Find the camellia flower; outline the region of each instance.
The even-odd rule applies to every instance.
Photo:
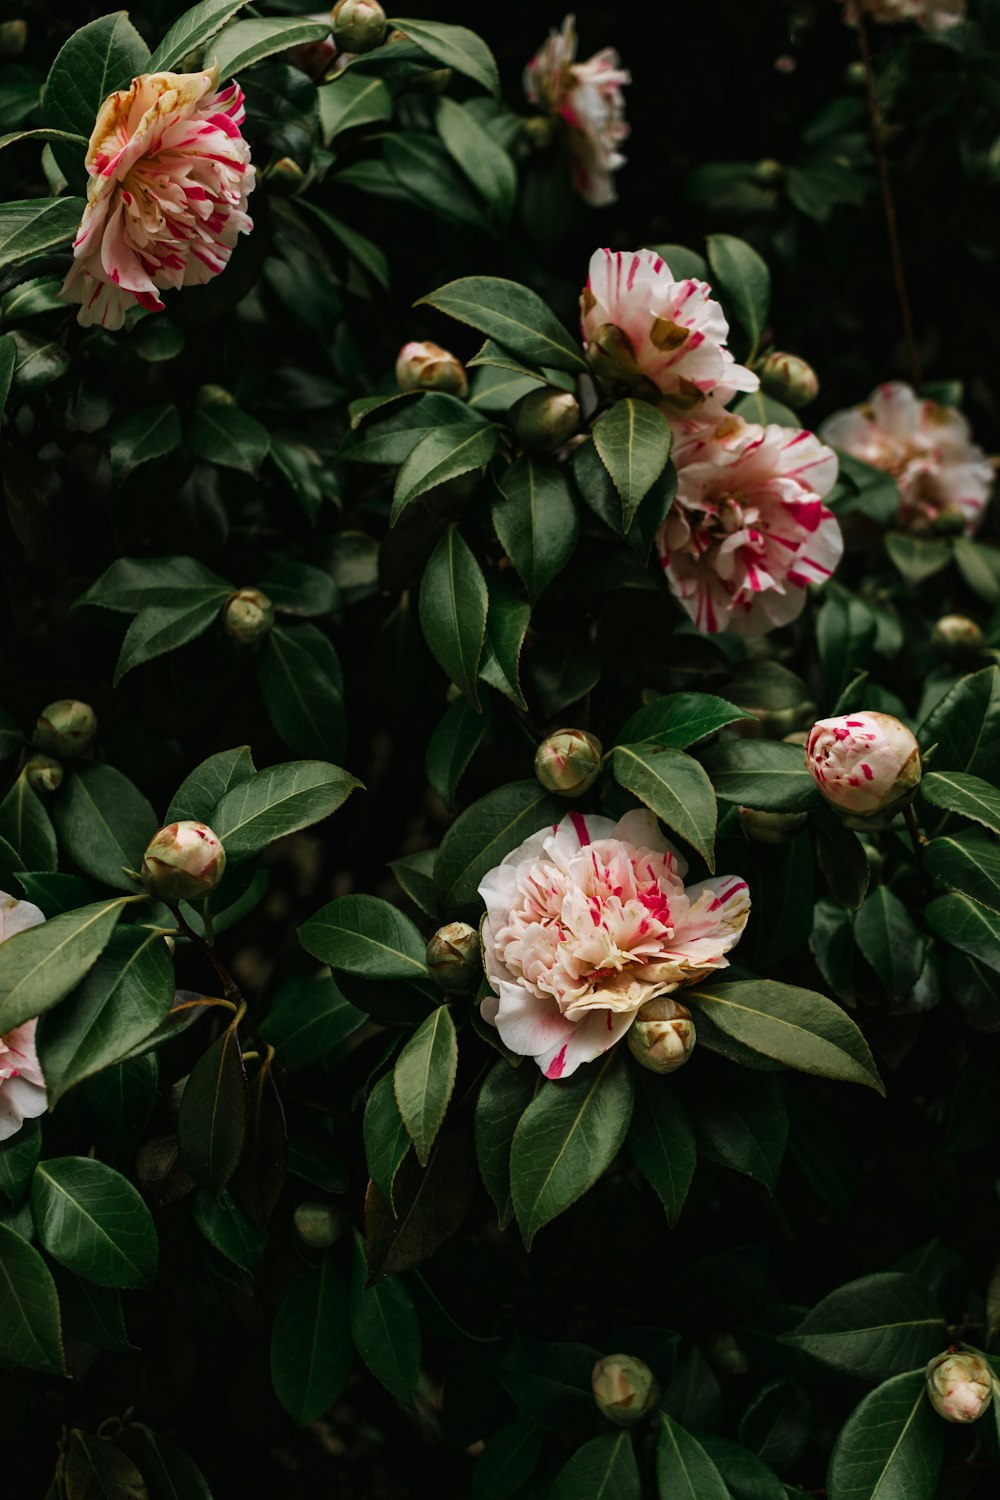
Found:
[[[40,1116],[46,1108],[45,1082],[38,1061],[34,1040],[37,1021],[33,1019],[0,1036],[0,1141],[8,1139],[20,1129],[25,1120]],[[45,921],[45,917],[38,907],[0,891],[0,942]]]
[[[927,1365],[926,1378],[928,1394],[935,1411],[947,1421],[958,1424],[964,1424],[978,1420],[990,1406],[993,1396],[994,1377],[991,1368],[984,1358],[974,1352],[951,1350],[938,1356]]]
[[[864,404],[835,413],[819,429],[824,440],[867,464],[892,474],[898,485],[902,502],[898,526],[917,534],[928,531],[939,518],[949,513],[961,519],[969,535],[978,529],[993,485],[993,468],[981,449],[972,442],[966,417],[953,408],[919,397],[909,385],[897,381],[880,385]]]
[[[488,910],[482,933],[485,970],[496,994],[482,1001],[481,1012],[513,1052],[533,1057],[549,1080],[566,1077],[613,1046],[629,1029],[643,1003],[728,966],[724,955],[738,942],[750,913],[746,881],[732,876],[715,878],[684,888],[685,862],[663,837],[651,812],[637,809],[618,821],[571,812],[556,828],[546,828],[524,842],[484,877],[479,889]]]
[[[862,0],[862,8],[865,14],[878,24],[896,24],[913,20],[926,31],[932,33],[947,30],[965,18],[966,0]],[[845,19],[851,24],[857,24],[858,0],[846,0]]]
[[[127,309],[136,303],[149,310],[162,310],[159,290],[206,283],[226,266],[239,233],[253,229],[245,210],[255,180],[249,149],[238,128],[244,119],[243,94],[234,81],[217,93],[218,72],[215,68],[194,74],[155,73],[138,76],[129,89],[111,94],[102,105],[87,148],[88,202],[74,246],[75,261],[60,292],[64,300],[80,303],[79,323],[120,329]]]
[[[824,796],[843,811],[865,816],[888,811],[911,800],[921,777],[921,761],[918,743],[910,730],[893,716],[875,711],[858,711],[849,715],[817,721],[809,732],[805,749],[806,765]]]
[[[529,102],[562,119],[568,128],[573,180],[577,192],[590,206],[605,206],[617,200],[612,176],[626,161],[618,148],[630,132],[624,117],[623,87],[631,82],[630,74],[622,68],[617,51],[606,47],[584,63],[576,63],[577,39],[574,15],[567,15],[558,31],[554,31],[526,67],[523,80],[525,93]]]
[[[582,332],[589,361],[599,379],[614,388],[652,398],[665,397],[670,406],[683,412],[703,406],[711,396],[717,415],[737,391],[750,392],[759,389],[758,375],[739,365],[725,346],[729,330],[720,305],[711,299],[711,286],[692,279],[675,280],[666,262],[652,250],[629,252],[600,249],[591,258],[587,283],[581,297]]]
[[[699,630],[710,633],[727,630],[744,635],[759,635],[796,618],[804,607],[806,587],[827,582],[842,556],[843,542],[838,522],[822,500],[837,478],[837,458],[812,433],[772,425],[762,427],[727,414],[720,423],[692,432],[678,443],[673,453],[678,473],[678,492],[657,539],[669,586]]]

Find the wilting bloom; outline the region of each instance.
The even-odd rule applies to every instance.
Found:
[[[728,414],[719,423],[690,433],[674,447],[679,482],[676,499],[659,533],[658,545],[669,586],[700,631],[759,635],[796,618],[804,606],[807,586],[827,582],[842,556],[843,542],[838,522],[822,501],[837,477],[837,457],[811,433],[772,425],[762,427]]]
[[[756,391],[760,382],[754,373],[738,364],[725,346],[729,330],[720,305],[711,299],[711,286],[692,279],[675,280],[664,259],[649,249],[630,252],[600,249],[591,258],[587,283],[581,297],[582,332],[589,362],[598,378],[616,391],[645,395],[649,399],[665,398],[673,410],[685,411],[702,407],[709,397],[717,414],[737,391]]]
[[[911,800],[921,777],[921,762],[918,744],[910,730],[892,715],[872,711],[859,711],[852,714],[818,721],[809,732],[805,749],[806,766],[825,797],[843,811],[863,816],[886,812]]]
[[[946,30],[964,19],[966,10],[966,0],[861,0],[861,6],[866,16],[878,24],[896,24],[913,20],[926,31],[932,33]],[[858,0],[846,0],[845,19],[851,24],[857,24]]]
[[[592,1387],[596,1404],[603,1415],[617,1425],[627,1426],[637,1421],[659,1401],[660,1391],[652,1371],[645,1362],[631,1355],[617,1354],[604,1357],[595,1364],[592,1371]]]
[[[441,391],[463,399],[468,393],[468,380],[464,366],[451,352],[431,341],[412,341],[403,346],[397,358],[395,369],[397,383],[402,391],[425,390]]]
[[[942,1353],[928,1364],[926,1375],[928,1395],[936,1412],[946,1420],[953,1423],[967,1423],[979,1420],[992,1401],[994,1377],[991,1368],[982,1357],[971,1351]]]
[[[524,70],[524,91],[529,102],[560,118],[568,128],[572,175],[575,189],[590,206],[605,206],[617,200],[612,176],[626,161],[619,148],[630,132],[624,117],[623,87],[631,82],[630,73],[622,68],[618,54],[613,48],[604,48],[586,62],[576,63],[577,39],[574,15],[566,16],[559,31],[554,30]]]
[[[482,936],[486,972],[496,994],[482,1000],[481,1013],[513,1052],[532,1057],[549,1079],[561,1079],[608,1050],[627,1032],[643,1003],[728,966],[724,955],[738,942],[750,912],[746,881],[727,875],[684,888],[685,862],[666,841],[651,813],[638,809],[618,821],[571,812],[556,828],[545,828],[518,847],[484,877],[479,889],[488,910]]]
[[[25,1120],[41,1115],[46,1109],[45,1082],[38,1061],[34,1040],[37,1021],[33,1019],[0,1036],[0,1141],[8,1139],[20,1129]],[[29,902],[19,900],[0,890],[0,943],[46,920],[39,908]]]
[[[127,309],[136,304],[153,311],[162,309],[159,291],[206,283],[226,266],[239,233],[253,228],[245,207],[255,179],[248,146],[238,130],[245,117],[242,92],[234,81],[217,93],[218,72],[215,68],[194,74],[155,73],[138,76],[129,89],[112,93],[101,107],[87,150],[88,202],[74,246],[75,261],[60,292],[64,300],[80,303],[79,323],[120,329]]]
[[[160,828],[148,844],[143,858],[141,874],[144,886],[153,895],[164,901],[194,900],[208,896],[221,880],[226,864],[225,851],[217,835],[206,824],[192,820],[184,820]]]
[[[992,489],[994,470],[982,451],[971,439],[968,422],[958,410],[918,396],[910,386],[899,381],[880,385],[864,404],[832,414],[819,430],[824,440],[858,459],[895,477],[902,500],[898,526],[913,533],[928,532],[940,518],[959,517],[969,535],[978,528]]]

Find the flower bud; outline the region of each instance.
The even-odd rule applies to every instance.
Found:
[[[766,844],[780,844],[788,842],[795,838],[807,822],[807,814],[771,812],[742,806],[738,810],[739,819],[744,831],[751,840]]]
[[[860,817],[899,810],[914,798],[922,773],[919,747],[912,732],[895,717],[881,712],[860,711],[850,715],[818,721],[810,731],[805,748],[805,764],[825,797],[840,810]]]
[[[964,512],[955,507],[944,507],[934,515],[931,524],[931,531],[936,536],[946,537],[963,535],[968,527],[968,518]]]
[[[550,734],[540,745],[536,753],[534,765],[536,777],[545,789],[558,795],[571,798],[581,796],[594,784],[601,770],[602,746],[597,738],[585,731],[567,727]]]
[[[643,1361],[626,1354],[614,1354],[601,1359],[594,1365],[592,1373],[592,1386],[596,1403],[603,1416],[617,1425],[627,1426],[636,1422],[659,1402],[660,1391],[652,1371]]]
[[[37,754],[30,757],[25,765],[24,770],[29,785],[37,792],[53,793],[59,789],[63,779],[63,768],[60,761],[48,755]]]
[[[464,399],[468,393],[468,381],[465,368],[455,356],[437,344],[429,341],[412,341],[403,346],[396,361],[395,372],[398,385],[402,391],[425,390],[440,391]]]
[[[430,939],[426,951],[426,960],[429,971],[441,989],[447,993],[466,993],[476,988],[482,973],[482,962],[479,932],[466,922],[454,921],[439,928]]]
[[[951,614],[940,618],[935,624],[932,635],[933,644],[945,655],[955,654],[960,655],[966,652],[978,650],[983,645],[983,633],[979,625],[965,615]]]
[[[696,1028],[689,1011],[668,994],[645,1002],[639,1009],[632,1025],[627,1032],[628,1047],[633,1057],[646,1069],[661,1074],[673,1072],[683,1066],[691,1056],[696,1042]]]
[[[222,405],[233,406],[237,404],[234,395],[226,388],[217,384],[205,384],[198,388],[196,399],[196,405],[200,408]]]
[[[625,330],[614,323],[604,323],[587,333],[586,357],[595,378],[612,394],[626,393],[656,402],[660,399],[660,393],[639,368],[633,344]]]
[[[772,186],[780,181],[784,173],[784,166],[780,161],[770,158],[759,159],[755,165],[753,175],[756,182],[763,186]]]
[[[223,607],[223,624],[229,635],[242,645],[254,644],[268,635],[274,626],[275,611],[270,599],[259,589],[248,587],[234,592]]]
[[[953,1423],[968,1423],[978,1420],[989,1407],[993,1393],[993,1370],[982,1357],[970,1351],[946,1351],[928,1363],[926,1375],[928,1396],[936,1412],[947,1421]]]
[[[23,19],[15,19],[0,23],[0,60],[6,61],[18,56],[23,52],[26,45],[28,32],[27,22]]]
[[[385,36],[387,24],[385,11],[377,0],[338,0],[332,11],[332,24],[334,40],[339,49],[353,53],[366,53],[381,45]]]
[[[819,392],[819,380],[812,366],[798,356],[784,352],[773,352],[759,370],[762,385],[767,392],[796,410],[814,400]]]
[[[306,175],[302,167],[292,157],[284,156],[269,166],[264,175],[264,179],[272,190],[287,196],[293,195],[303,184]]]
[[[226,864],[225,851],[216,834],[205,824],[195,821],[182,821],[162,827],[153,837],[146,848],[141,871],[142,883],[151,894],[165,901],[194,900],[208,896],[221,880]]]
[[[293,1221],[296,1232],[303,1243],[312,1249],[326,1249],[340,1237],[343,1226],[341,1218],[330,1205],[317,1201],[304,1201],[294,1210]]]
[[[564,445],[577,431],[580,421],[580,408],[576,397],[569,391],[548,387],[544,387],[528,393],[516,402],[510,413],[511,424],[518,441],[531,452],[550,453]]]
[[[44,754],[63,758],[78,756],[84,753],[93,739],[97,728],[97,717],[90,705],[76,700],[59,700],[48,705],[39,716],[33,735],[33,745]]]

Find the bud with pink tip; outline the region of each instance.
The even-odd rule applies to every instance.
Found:
[[[852,714],[818,721],[809,732],[805,752],[806,766],[824,796],[841,811],[858,816],[870,816],[899,810],[914,798],[921,776],[921,759],[917,740],[909,729],[892,715],[871,711],[859,711]]]
[[[938,619],[933,629],[932,642],[943,654],[960,656],[966,653],[977,651],[983,644],[983,631],[977,623],[968,617],[957,614],[949,614]]]
[[[546,790],[565,797],[580,797],[592,786],[600,773],[603,753],[600,741],[588,732],[574,728],[556,730],[540,744],[536,753],[534,765],[536,777]]]
[[[638,1011],[635,1019],[627,1034],[628,1047],[633,1057],[647,1070],[662,1074],[676,1071],[689,1060],[696,1042],[696,1029],[689,1010],[668,995],[664,995],[645,1002]]]
[[[948,1422],[960,1424],[978,1420],[990,1406],[993,1393],[993,1374],[991,1368],[981,1356],[969,1350],[957,1351],[951,1350],[939,1355],[928,1364],[926,1374],[928,1396],[936,1412]]]
[[[274,625],[275,611],[271,600],[261,590],[254,588],[244,588],[232,593],[223,608],[223,624],[228,634],[241,645],[254,644],[269,634]]]
[[[94,711],[90,705],[77,700],[57,700],[46,707],[38,718],[33,735],[33,745],[46,755],[65,757],[83,755],[96,734],[97,720]]]
[[[427,390],[439,391],[464,399],[468,393],[468,380],[464,366],[452,353],[430,341],[412,341],[403,346],[396,361],[395,372],[398,385],[402,391]]]
[[[592,1387],[597,1407],[607,1419],[619,1426],[627,1426],[636,1422],[659,1401],[660,1391],[652,1371],[642,1360],[626,1354],[614,1354],[601,1359],[594,1365],[592,1373]]]
[[[189,901],[206,897],[216,888],[225,870],[226,858],[223,846],[211,828],[198,821],[181,821],[163,827],[155,834],[146,848],[141,871],[142,883],[151,894],[166,902]]]
[[[387,27],[386,13],[377,0],[339,0],[332,10],[332,24],[334,40],[339,49],[352,53],[365,53],[373,50],[383,42]]]
[[[441,927],[432,935],[426,950],[427,967],[440,988],[447,993],[467,993],[475,989],[482,976],[481,944],[477,929],[464,922],[454,921]]]

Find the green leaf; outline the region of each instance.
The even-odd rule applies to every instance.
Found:
[[[617,1048],[606,1056],[577,1071],[568,1081],[555,1083],[546,1080],[519,1121],[513,1137],[510,1167],[514,1210],[527,1250],[539,1230],[568,1208],[594,1185],[616,1156],[628,1132],[633,1100],[632,1075]]]
[[[836,1289],[811,1309],[797,1328],[782,1340],[836,1369],[869,1381],[885,1379],[903,1367],[922,1366],[948,1344],[947,1332],[942,1312],[933,1295],[915,1277],[897,1272],[881,1272],[858,1279]]]
[[[636,1165],[657,1193],[671,1228],[678,1221],[694,1175],[697,1157],[695,1133],[685,1110],[665,1079],[639,1069],[635,1079],[635,1105],[628,1137],[629,1150]]]
[[[246,1077],[236,1023],[228,1026],[197,1061],[186,1082],[178,1116],[178,1140],[183,1161],[197,1182],[217,1194],[226,1186],[239,1164],[246,1133],[248,1106]]]
[[[322,223],[364,272],[370,275],[385,290],[389,284],[389,262],[381,247],[342,220],[330,214],[319,205],[303,198],[298,202]]]
[[[1000,915],[1000,846],[990,834],[979,830],[970,830],[965,833],[935,838],[924,848],[924,864],[929,875],[940,884],[969,896]]]
[[[860,906],[868,890],[870,878],[870,867],[864,846],[856,833],[847,828],[832,808],[824,807],[816,810],[812,819],[816,840],[816,858],[834,900],[840,905],[854,911]]]
[[[761,810],[787,812],[804,811],[819,800],[819,793],[805,765],[801,747],[768,740],[742,740],[713,745],[705,753],[702,760],[720,799]]]
[[[518,283],[495,277],[466,277],[449,283],[420,299],[416,305],[429,305],[458,320],[476,328],[531,364],[578,372],[586,370],[586,362],[579,347],[538,295]]]
[[[626,398],[619,401],[599,418],[593,429],[594,444],[621,498],[623,531],[628,532],[641,502],[663,471],[670,457],[672,432],[668,421],[658,409],[647,402]]]
[[[117,928],[100,958],[75,992],[42,1019],[37,1038],[38,1054],[46,1082],[50,1109],[75,1083],[122,1060],[153,1033],[170,1011],[174,994],[174,977],[171,956],[162,935],[149,928],[133,925]]]
[[[137,1348],[129,1342],[125,1327],[120,1290],[101,1286],[81,1279],[59,1267],[55,1273],[65,1333],[69,1338],[89,1344],[94,1348],[123,1353],[135,1353]]]
[[[583,1444],[561,1469],[548,1493],[548,1500],[641,1500],[640,1478],[630,1434],[626,1431],[601,1435]]]
[[[665,1412],[659,1412],[658,1417],[660,1428],[656,1457],[657,1493],[661,1500],[731,1500],[728,1489],[715,1465],[697,1440]]]
[[[369,895],[347,895],[330,902],[299,928],[299,939],[306,951],[322,962],[369,979],[414,979],[426,977],[425,942],[413,923],[387,901]]]
[[[12,383],[18,352],[17,344],[11,336],[7,334],[0,337],[0,417],[4,411]]]
[[[388,1277],[366,1288],[367,1269],[361,1242],[356,1240],[350,1288],[350,1329],[355,1346],[370,1371],[387,1391],[408,1406],[412,1406],[420,1373],[421,1351],[421,1331],[413,1301],[402,1282],[395,1277]]]
[[[134,470],[145,463],[168,456],[180,446],[182,435],[178,408],[173,403],[163,402],[133,412],[116,425],[111,435],[110,454],[113,476],[119,484]]]
[[[996,775],[997,757],[1000,752],[1000,668],[992,666],[960,679],[934,707],[917,732],[922,749],[936,745],[933,774],[958,771],[988,779]]]
[[[403,31],[407,38],[440,62],[476,82],[488,92],[498,97],[500,92],[499,77],[495,60],[488,46],[477,34],[462,26],[411,18],[389,20],[389,26]]]
[[[421,1165],[426,1166],[435,1140],[444,1121],[456,1079],[458,1054],[455,1026],[447,1006],[441,1005],[427,1017],[402,1049],[395,1063],[393,1078],[396,1103]]]
[[[227,1191],[217,1197],[201,1189],[192,1202],[192,1217],[207,1241],[222,1255],[248,1274],[253,1271],[265,1248],[266,1238],[239,1209]]]
[[[70,198],[38,199],[10,202],[0,205],[0,268],[60,247],[76,235],[86,206],[86,199]]]
[[[925,909],[925,918],[932,931],[945,942],[987,965],[993,971],[1000,972],[1000,915],[966,895],[953,892],[931,901]],[[0,1022],[2,1022],[2,1007],[0,1007]]]
[[[118,897],[82,907],[55,917],[41,925],[14,935],[0,946],[0,1035],[47,1011],[70,993],[93,965],[109,941],[125,906],[137,897]]]
[[[320,124],[324,144],[329,145],[339,134],[363,125],[389,120],[392,116],[392,97],[385,83],[380,79],[345,70],[317,89],[317,96]]]
[[[0,135],[0,149],[25,140],[50,141],[57,141],[69,144],[86,150],[89,141],[85,135],[49,128],[22,130],[14,131]]]
[[[518,1122],[541,1083],[537,1071],[524,1063],[515,1068],[501,1058],[490,1070],[478,1093],[475,1109],[475,1145],[480,1174],[497,1210],[499,1229],[506,1229],[514,1214],[510,1180],[510,1158],[512,1141]]]
[[[685,1101],[694,1122],[700,1151],[711,1160],[762,1182],[771,1192],[777,1183],[788,1135],[788,1121],[780,1086],[775,1078],[720,1059],[702,1056],[698,1061],[697,1092],[685,1091]]]
[[[182,14],[171,26],[149,60],[147,71],[154,72],[173,70],[190,54],[210,41],[232,16],[246,4],[248,0],[203,0]]]
[[[492,509],[492,519],[500,541],[516,570],[532,600],[564,569],[575,551],[580,531],[580,520],[565,470],[554,462],[524,455],[513,462],[499,481]]]
[[[303,760],[271,767],[230,788],[222,797],[212,813],[210,824],[224,845],[228,859],[236,861],[258,853],[279,838],[314,824],[330,816],[361,783],[344,770],[325,761]]]
[[[325,40],[330,35],[330,25],[326,19],[316,20],[305,18],[269,18],[237,21],[227,26],[216,38],[212,46],[206,49],[205,63],[216,62],[221,79],[236,77],[267,58],[294,47]]]
[[[575,448],[571,464],[573,476],[580,495],[592,512],[618,536],[626,538],[630,546],[643,562],[647,559],[662,522],[675,498],[677,483],[676,471],[672,465],[666,466],[654,481],[634,512],[627,511],[594,441],[586,441]]]
[[[616,737],[616,743],[626,744],[644,741],[684,749],[709,737],[728,724],[754,716],[723,699],[700,693],[672,693],[656,699],[642,707],[628,718]]]
[[[471,427],[483,428],[486,424],[483,418],[460,400],[443,392],[429,392],[411,399],[412,393],[390,398],[385,404],[391,409],[379,417],[361,418],[353,424],[360,427],[360,434],[352,430],[341,446],[340,456],[352,462],[393,465],[400,466],[423,437],[445,426],[463,423]]]
[[[264,426],[235,406],[216,404],[200,408],[196,413],[189,429],[189,439],[193,453],[204,461],[255,476],[270,448],[270,435]],[[264,24],[256,22],[238,22],[237,27]]]
[[[477,678],[486,632],[488,593],[486,583],[475,557],[453,523],[445,531],[425,567],[419,595],[419,617],[425,639],[439,665],[478,711],[479,705]]]
[[[11,1208],[19,1209],[27,1193],[32,1175],[39,1159],[41,1148],[41,1121],[37,1118],[23,1121],[19,1129],[0,1144],[0,1191],[6,1198]]]
[[[855,941],[890,996],[899,997],[907,995],[919,979],[925,960],[924,939],[901,900],[884,885],[877,885],[868,894],[858,912],[854,924]]]
[[[376,1084],[366,1102],[363,1124],[365,1157],[370,1177],[386,1199],[391,1202],[393,1181],[397,1170],[411,1148],[410,1139],[396,1105],[392,1073],[384,1075]]]
[[[962,815],[996,833],[1000,833],[1000,791],[982,778],[954,771],[944,772],[932,771],[924,774],[920,784],[920,795],[933,806]]]
[[[40,797],[29,784],[26,774],[22,772],[0,804],[0,836],[16,854],[19,868],[34,871],[55,871],[57,864],[56,836],[48,813]]]
[[[714,234],[707,237],[708,258],[716,287],[732,310],[751,342],[750,361],[758,350],[769,320],[770,302],[770,273],[766,263],[752,247],[740,239],[725,234]]]
[[[886,552],[897,570],[910,586],[918,587],[940,572],[949,565],[952,559],[952,549],[947,541],[914,537],[902,533],[888,532],[884,539]]]
[[[226,597],[233,591],[232,585],[190,557],[169,556],[154,559],[122,558],[115,561],[77,601],[76,605],[95,605],[127,613],[136,613],[148,607],[190,604],[211,598]]]
[[[135,1460],[146,1482],[149,1500],[212,1500],[211,1492],[201,1472],[191,1458],[174,1444],[141,1424],[132,1422],[118,1437],[117,1442]]]
[[[151,1286],[157,1266],[157,1234],[148,1208],[130,1181],[104,1163],[88,1157],[64,1157],[44,1161],[37,1166],[31,1185],[31,1212],[40,1243],[52,1257],[74,1273],[101,1286],[133,1288]]]
[[[721,1437],[703,1434],[700,1439],[703,1449],[715,1465],[734,1500],[787,1500],[790,1494],[775,1473],[750,1449]]]
[[[347,1385],[353,1363],[348,1318],[348,1288],[329,1254],[323,1256],[317,1268],[298,1276],[289,1287],[278,1310],[272,1329],[270,1358],[272,1382],[278,1399],[299,1427],[304,1427],[317,1420],[332,1406]]]
[[[471,1500],[509,1500],[527,1481],[537,1468],[542,1453],[543,1437],[541,1431],[534,1423],[526,1419],[519,1419],[499,1429],[488,1437],[472,1471]]]
[[[149,1493],[142,1475],[129,1458],[108,1440],[76,1429],[70,1434],[60,1472],[65,1494],[88,1500],[103,1500],[107,1496],[113,1496],[115,1500],[148,1500]]]
[[[275,1047],[278,1063],[293,1069],[303,1068],[319,1061],[356,1031],[368,1017],[346,1000],[332,978],[293,979],[281,988],[259,1029],[263,1038]]]
[[[394,526],[406,509],[413,501],[446,481],[484,467],[494,455],[499,438],[499,429],[496,425],[471,426],[466,421],[434,428],[416,444],[401,466],[396,478],[390,524]]]
[[[513,209],[517,193],[517,174],[511,157],[485,126],[480,123],[472,109],[443,95],[437,102],[436,122],[438,134],[452,158],[502,223],[507,221]]]
[[[202,762],[187,776],[172,798],[165,816],[165,823],[188,820],[207,822],[224,794],[232,787],[248,781],[256,772],[248,745],[229,750],[218,752]]]
[[[263,641],[258,667],[262,698],[269,718],[284,743],[296,753],[307,756],[342,755],[346,747],[346,726],[340,665],[332,645],[317,627],[304,623],[290,626],[276,626]]]
[[[32,392],[50,384],[65,374],[71,363],[70,356],[63,346],[50,340],[15,330],[10,336],[15,346],[16,360],[13,375],[13,385],[19,392]]]
[[[715,794],[707,774],[698,762],[677,748],[652,749],[644,744],[617,746],[612,754],[612,768],[617,782],[637,797],[703,857],[711,873],[715,870],[714,844],[717,813]]]
[[[466,809],[447,830],[438,851],[434,867],[434,879],[440,890],[444,907],[468,905],[476,901],[478,885],[483,876],[526,839],[547,825],[556,826],[565,811],[558,800],[545,792],[535,780],[514,783],[497,788]]]
[[[221,592],[215,598],[170,606],[152,606],[141,610],[135,617],[126,633],[114,672],[113,685],[117,686],[125,675],[139,665],[180,648],[203,634],[218,618],[227,595]]]
[[[52,1275],[38,1251],[6,1224],[0,1223],[0,1356],[7,1363],[50,1374],[64,1375],[65,1369],[59,1301]]]
[[[862,1033],[844,1011],[832,1001],[815,992],[770,980],[722,983],[711,987],[693,986],[685,990],[685,999],[706,1012],[716,1026],[745,1046],[803,1072],[862,1084],[884,1093],[878,1071]]]
[[[477,712],[465,697],[459,697],[448,705],[442,718],[428,739],[425,754],[425,770],[429,782],[448,808],[452,808],[457,787],[489,729],[492,715],[490,698],[484,698],[481,712]]]
[[[531,616],[531,607],[505,582],[492,578],[489,585],[489,600],[484,653],[480,671],[483,680],[506,696],[520,709],[527,710],[520,683],[520,659]]]
[[[833,707],[847,686],[865,666],[875,643],[878,622],[864,600],[852,596],[836,585],[831,585],[818,614],[816,624],[816,638],[824,676],[827,702]]]
[[[74,32],[63,45],[51,67],[41,93],[41,117],[44,125],[82,135],[89,139],[102,103],[114,91],[128,87],[133,77],[147,71],[150,54],[148,47],[123,10],[100,17]],[[83,155],[78,153],[79,167],[83,168]]]
[[[135,891],[136,883],[125,871],[139,871],[147,844],[160,825],[156,814],[146,799],[128,778],[111,766],[103,763],[94,763],[72,768],[55,803],[55,820],[62,848],[86,874],[117,889]]]
[[[831,1456],[827,1484],[828,1500],[934,1500],[943,1453],[944,1425],[934,1412],[926,1396],[924,1372],[922,1368],[891,1378],[863,1399],[840,1430]]]

